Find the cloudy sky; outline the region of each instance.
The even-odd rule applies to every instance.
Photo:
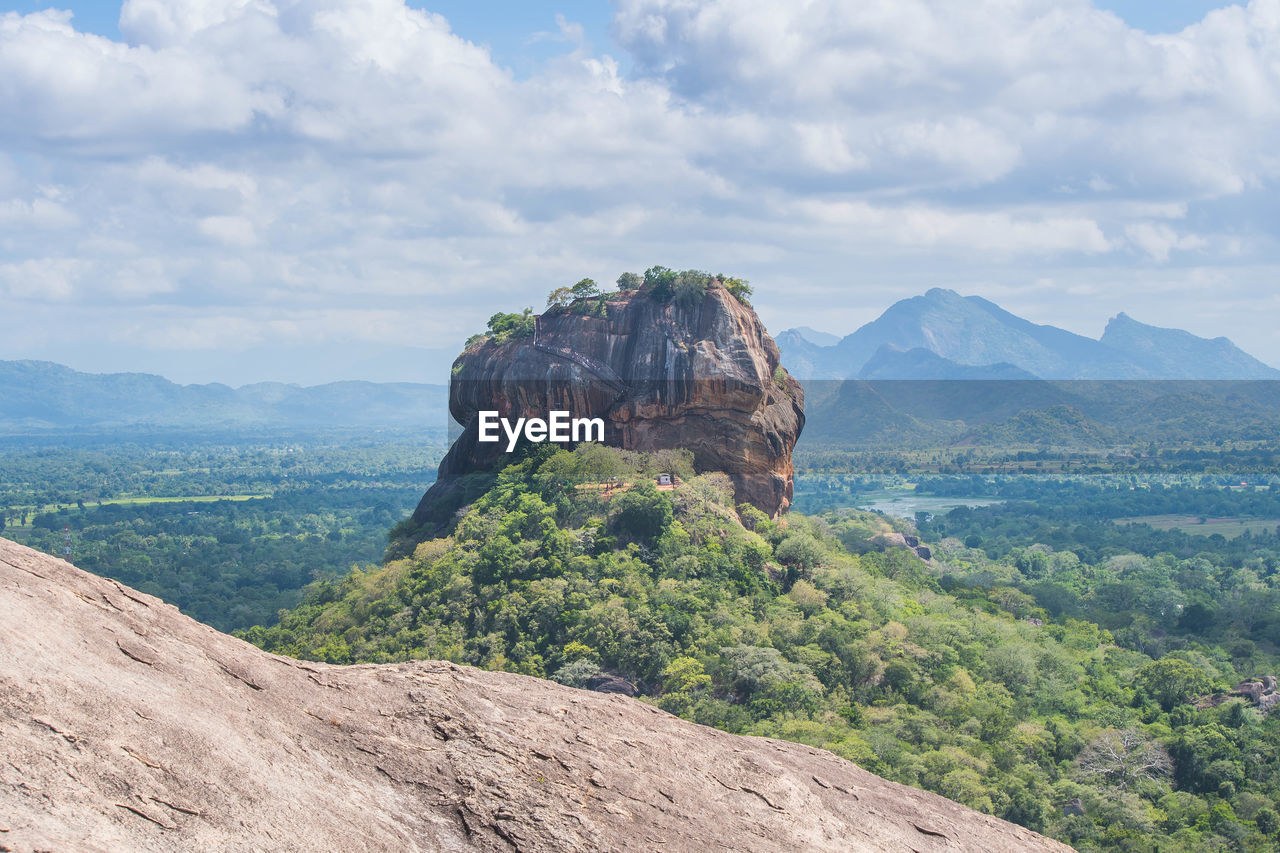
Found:
[[[986,297],[1027,318],[1097,337],[1112,314],[1231,339],[1263,360],[1280,365],[1280,0],[1217,8],[1214,3],[1118,0],[804,0],[620,0],[613,2],[410,2],[399,0],[143,0],[46,3],[0,1],[0,358],[45,358],[88,370],[144,370],[184,381],[446,380],[450,356],[495,311],[542,305],[548,290],[588,275],[604,283],[656,263],[741,275],[755,284],[757,309],[773,331],[802,324],[844,335],[900,299],[938,285]]]

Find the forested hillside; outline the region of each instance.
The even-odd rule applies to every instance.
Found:
[[[889,778],[920,786],[1091,850],[1274,850],[1280,825],[1280,718],[1237,698],[1198,708],[1192,701],[1274,668],[1276,648],[1264,640],[1241,654],[1184,624],[1163,647],[1151,647],[1080,617],[1114,609],[1104,579],[1146,566],[1099,553],[1095,561],[1016,543],[993,554],[948,536],[930,542],[932,560],[923,560],[885,517],[847,511],[819,519],[792,514],[777,522],[733,502],[725,476],[694,473],[678,453],[653,457],[585,445],[572,452],[544,447],[501,472],[494,486],[461,517],[451,537],[419,543],[409,556],[310,587],[302,604],[274,626],[252,628],[244,636],[269,650],[336,663],[441,658],[552,678],[567,684],[635,692],[675,714],[732,731],[769,735],[822,746]],[[1073,591],[1079,604],[1059,609],[1037,599],[1035,584],[1048,580]],[[1275,592],[1275,557],[1250,566],[1241,582]],[[651,477],[673,471],[681,481],[674,491],[658,491]],[[1201,570],[1216,573],[1211,555]]]
[[[844,450],[870,448],[1009,447],[1100,448],[1134,445],[1173,450],[1230,442],[1271,442],[1280,430],[1280,381],[1054,381],[974,378],[945,380],[892,380],[805,381],[807,426],[798,447],[803,450]]]
[[[0,534],[57,556],[68,556],[78,567],[115,578],[178,606],[187,614],[225,631],[273,622],[279,610],[296,605],[302,588],[320,576],[343,576],[355,565],[379,561],[384,554],[386,530],[413,507],[443,450],[409,435],[384,434],[369,440],[342,433],[257,436],[171,433],[153,436],[83,438],[75,442],[33,438],[0,442]]]

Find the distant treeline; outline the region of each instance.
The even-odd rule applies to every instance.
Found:
[[[1187,381],[1183,380],[1046,381],[1040,380],[820,380],[805,382],[808,419],[801,445],[807,448],[985,446],[1106,447],[1121,445],[1209,444],[1224,441],[1272,442],[1280,431],[1280,380]]]

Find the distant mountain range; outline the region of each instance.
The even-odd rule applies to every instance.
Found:
[[[787,369],[804,380],[808,421],[800,440],[803,447],[1051,444],[1099,446],[1140,441],[1265,440],[1280,430],[1280,381],[1280,372],[1247,355],[1225,338],[1203,339],[1184,331],[1147,326],[1121,313],[1110,321],[1100,341],[1026,321],[981,298],[938,289],[891,306],[881,317],[842,339],[801,327],[777,335]],[[0,361],[0,437],[66,431],[148,430],[411,430],[423,437],[446,438],[448,389],[442,385],[348,381],[306,387],[284,383],[179,385],[156,375],[136,373],[89,374],[47,361]]]
[[[986,299],[935,287],[922,295],[897,302],[876,319],[841,339],[803,327],[784,331],[776,336],[786,368],[801,380],[826,379],[930,380],[1033,379],[1280,379],[1280,372],[1247,354],[1226,338],[1204,339],[1181,330],[1159,328],[1143,324],[1122,313],[1110,320],[1100,341],[1051,326],[1035,324],[1008,312]]]
[[[318,429],[350,427],[387,428],[416,427],[428,432],[446,433],[448,388],[439,385],[346,381],[308,387],[278,383],[260,383],[234,388],[221,384],[179,385],[157,375],[136,373],[88,374],[46,361],[0,361],[0,431],[7,434],[64,429],[108,429],[126,427],[204,429],[279,428]]]
[[[1280,433],[1280,382],[1269,380],[1119,380],[939,381],[863,379],[805,382],[806,424],[797,448],[810,451],[864,447],[1002,446],[1103,447],[1122,445],[1196,446],[1219,441],[1270,442]]]

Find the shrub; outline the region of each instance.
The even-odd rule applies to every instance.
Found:
[[[550,292],[547,299],[546,306],[548,312],[557,312],[565,310],[572,302],[574,297],[571,288],[565,286],[554,289]]]
[[[750,305],[749,298],[753,294],[753,290],[748,281],[742,279],[727,277],[722,274],[716,276],[723,284],[732,296],[745,305]]]
[[[672,296],[677,305],[685,309],[689,309],[699,304],[704,297],[712,279],[708,274],[693,270],[688,270],[679,274],[672,283],[671,288]]]
[[[567,664],[550,676],[552,680],[564,685],[581,688],[585,686],[588,681],[601,672],[598,664],[591,660],[583,658]]]
[[[1167,712],[1177,705],[1200,693],[1206,692],[1210,688],[1209,677],[1194,665],[1182,659],[1168,657],[1154,661],[1139,669],[1135,679],[1135,686],[1156,701]]]
[[[551,291],[547,299],[547,309],[549,313],[558,313],[570,310],[578,314],[590,316],[603,314],[603,303],[602,294],[596,283],[591,278],[585,278],[570,286],[562,286]]]
[[[649,541],[662,535],[674,518],[672,504],[666,496],[659,492],[651,481],[645,480],[613,499],[609,519],[610,529],[637,541]]]
[[[778,561],[789,567],[793,568],[803,574],[809,573],[823,561],[824,550],[821,544],[811,536],[801,533],[794,533],[787,536],[775,549],[775,555]]]
[[[697,659],[686,656],[681,656],[674,659],[663,671],[663,688],[668,692],[681,692],[691,694],[707,689],[711,686],[712,680],[710,676],[706,674],[703,666]]]
[[[660,298],[665,298],[670,295],[672,286],[677,276],[676,271],[656,264],[645,271],[642,284]]]
[[[535,329],[536,319],[532,312],[532,308],[526,307],[521,314],[511,313],[496,313],[489,318],[488,329],[491,339],[497,343],[503,343],[509,340],[533,336]]]

